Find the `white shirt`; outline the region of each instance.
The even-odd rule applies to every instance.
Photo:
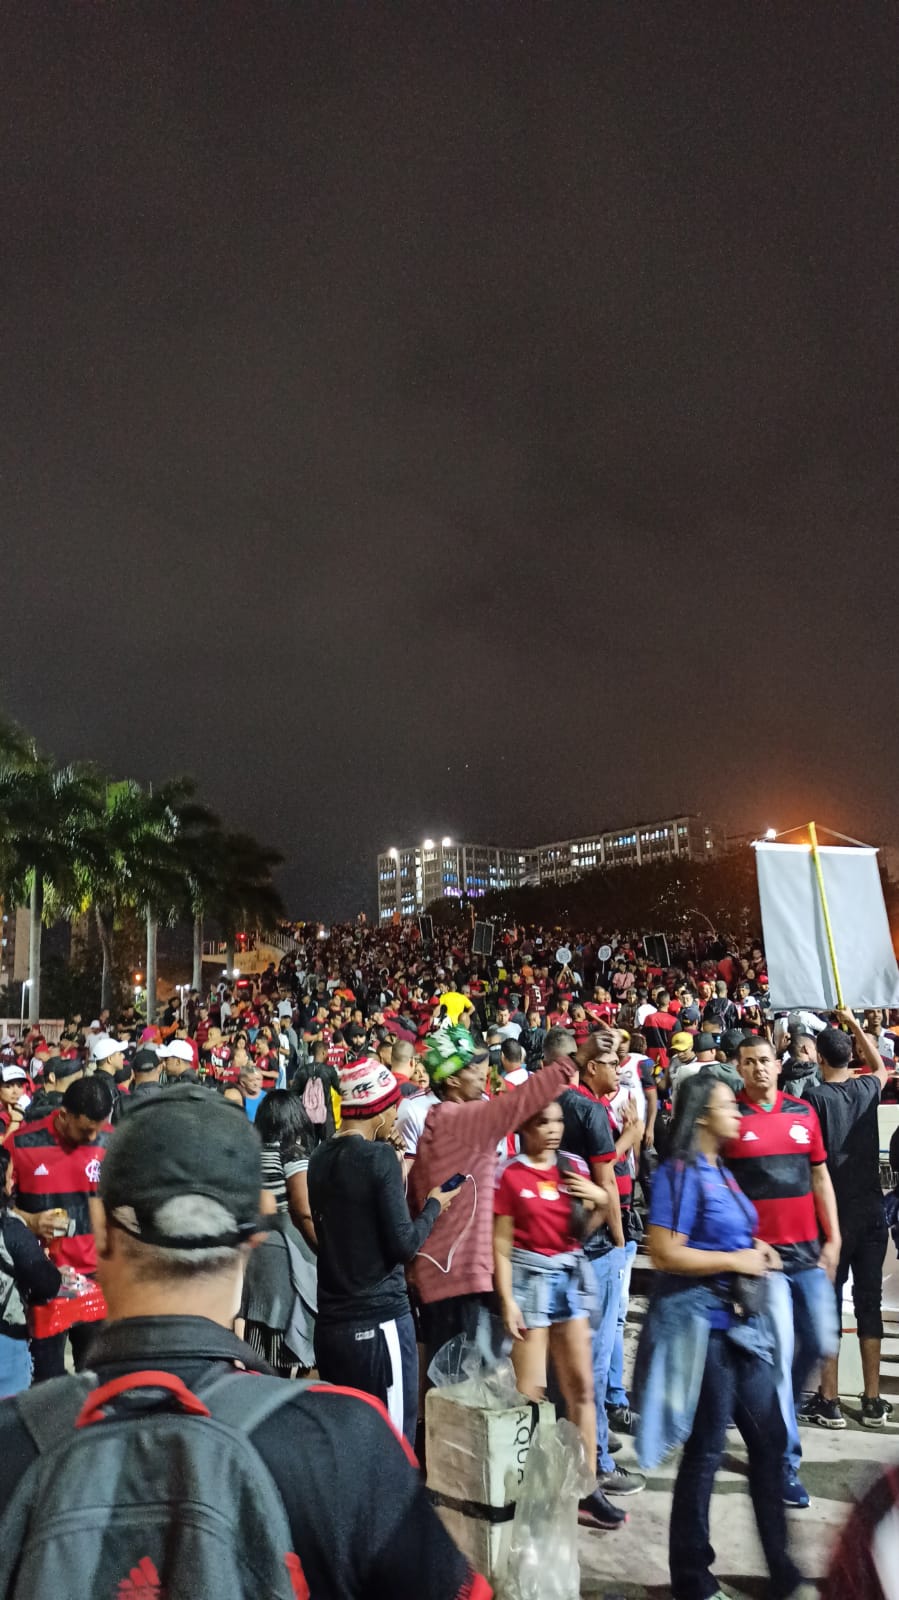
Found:
[[[685,1063],[681,1063],[672,1077],[671,1081],[672,1107],[674,1107],[681,1084],[700,1071],[705,1063],[695,1060]]]
[[[619,1087],[611,1102],[612,1109],[617,1113],[626,1102],[630,1094],[637,1108],[639,1121],[646,1123],[646,1095],[640,1080],[638,1062],[645,1057],[639,1054],[630,1054],[621,1062],[619,1078]]]
[[[419,1095],[406,1097],[402,1100],[397,1114],[396,1125],[402,1136],[405,1147],[405,1157],[408,1162],[414,1159],[427,1117],[431,1109],[440,1103],[439,1097],[432,1091]]]
[[[519,1024],[510,1021],[502,1026],[497,1026],[495,1031],[501,1039],[506,1039],[519,1040],[522,1030]]]
[[[648,1002],[644,1002],[637,1008],[635,1016],[635,1022],[637,1029],[642,1028],[643,1024],[647,1018],[655,1012],[658,1008],[652,1003]]]

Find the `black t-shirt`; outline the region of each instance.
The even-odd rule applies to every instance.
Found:
[[[309,1203],[318,1242],[318,1321],[365,1326],[410,1312],[404,1269],[429,1235],[441,1211],[437,1200],[428,1200],[415,1223],[410,1216],[396,1151],[388,1144],[350,1135],[334,1138],[318,1146],[310,1160],[308,1172]]]
[[[841,1228],[883,1216],[880,1179],[880,1147],[878,1112],[881,1095],[880,1081],[875,1075],[864,1075],[841,1082],[820,1083],[806,1089],[802,1097],[814,1108],[820,1123],[827,1153],[827,1165],[835,1191]]]
[[[396,1595],[413,1594],[420,1600],[491,1600],[489,1585],[474,1576],[428,1501],[414,1456],[392,1427],[380,1402],[355,1391],[322,1385],[307,1390],[295,1385],[295,1396],[251,1433],[251,1439],[280,1490],[309,1594],[320,1600],[395,1600]],[[175,1373],[190,1389],[215,1366],[225,1368],[243,1360],[251,1370],[264,1367],[246,1345],[222,1328],[200,1317],[133,1318],[102,1329],[91,1346],[88,1364],[102,1385],[128,1372],[150,1369]],[[37,1451],[13,1404],[0,1405],[0,1505],[6,1505]]]
[[[609,1118],[602,1104],[571,1087],[559,1094],[558,1102],[562,1110],[564,1122],[563,1151],[579,1156],[588,1163],[614,1161],[615,1147]],[[593,1232],[585,1242],[585,1253],[591,1258],[603,1255],[613,1248],[613,1241],[606,1225],[602,1225]]]

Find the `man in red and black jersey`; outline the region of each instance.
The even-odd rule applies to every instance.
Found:
[[[96,1273],[97,1259],[89,1212],[89,1197],[97,1193],[102,1161],[111,1131],[107,1123],[113,1106],[113,1092],[107,1075],[98,1073],[94,1077],[77,1079],[65,1092],[61,1106],[42,1120],[24,1123],[11,1142],[18,1210],[35,1233],[47,1243],[50,1256],[58,1267],[67,1266],[88,1277]],[[35,1382],[65,1373],[65,1333],[31,1341]],[[70,1329],[76,1365],[85,1348],[93,1328],[88,1323]]]
[[[840,1257],[840,1235],[835,1196],[826,1165],[827,1156],[818,1119],[810,1104],[777,1091],[778,1062],[766,1038],[751,1036],[741,1042],[735,1059],[744,1087],[737,1099],[741,1117],[741,1134],[725,1148],[724,1158],[745,1193],[758,1209],[760,1240],[778,1250],[784,1271],[768,1274],[769,1308],[777,1337],[778,1395],[787,1431],[783,1491],[784,1503],[797,1509],[806,1507],[810,1500],[798,1477],[801,1452],[795,1406],[814,1365],[837,1352],[838,1334],[832,1283]]]

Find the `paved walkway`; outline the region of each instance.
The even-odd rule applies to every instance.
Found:
[[[826,1570],[830,1547],[851,1505],[888,1461],[899,1461],[899,1399],[892,1374],[899,1373],[899,1339],[885,1339],[882,1392],[894,1400],[896,1422],[876,1430],[860,1426],[860,1402],[853,1395],[842,1398],[849,1427],[833,1432],[817,1427],[802,1427],[803,1456],[802,1478],[812,1498],[808,1510],[787,1513],[796,1561],[809,1577],[820,1578]],[[628,1525],[612,1534],[580,1529],[579,1540],[583,1598],[591,1600],[668,1600],[667,1542],[672,1489],[677,1459],[651,1473],[646,1491],[625,1501],[630,1514]],[[735,1429],[728,1435],[728,1454],[717,1478],[712,1504],[712,1542],[718,1556],[714,1572],[726,1590],[741,1600],[761,1600],[767,1593],[765,1566],[757,1537],[745,1474],[745,1449]],[[633,1354],[642,1305],[639,1299],[632,1302],[628,1334],[629,1356]],[[625,1465],[636,1465],[630,1439],[615,1460]]]

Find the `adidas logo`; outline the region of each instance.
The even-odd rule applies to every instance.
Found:
[[[45,1164],[41,1163],[35,1169],[34,1176],[49,1176],[49,1170]]]
[[[136,1596],[138,1600],[162,1600],[161,1580],[153,1562],[146,1556],[132,1569],[128,1576],[120,1580],[117,1592],[117,1600],[132,1600]]]
[[[751,1130],[746,1130],[741,1137],[741,1142],[749,1142],[751,1141],[758,1142],[758,1135]]]

